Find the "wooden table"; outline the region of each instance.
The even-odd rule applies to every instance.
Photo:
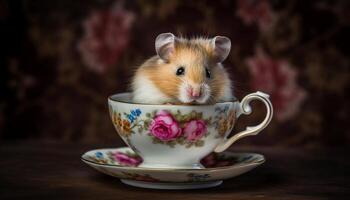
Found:
[[[103,199],[139,199],[146,200],[167,199],[179,199],[183,200],[192,199],[232,199],[236,200],[243,199],[279,199],[290,199],[294,200],[303,199],[349,199],[350,193],[350,169],[349,152],[345,149],[303,151],[296,149],[285,148],[239,147],[235,146],[232,150],[237,151],[246,151],[262,153],[266,156],[267,161],[261,166],[248,173],[232,179],[224,181],[223,185],[215,188],[198,190],[172,191],[157,190],[136,188],[122,184],[118,179],[97,172],[80,161],[81,154],[88,150],[116,146],[111,144],[85,145],[70,143],[29,141],[25,142],[0,143],[0,199],[51,199],[81,199],[85,200],[90,199],[98,200]]]

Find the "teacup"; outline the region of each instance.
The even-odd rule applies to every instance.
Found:
[[[222,102],[211,105],[162,105],[140,104],[132,103],[130,93],[122,93],[110,96],[108,100],[110,115],[117,131],[126,144],[143,158],[143,163],[138,167],[165,168],[204,168],[200,163],[201,159],[213,151],[218,152],[222,152],[239,139],[251,135],[255,135],[265,128],[271,120],[273,113],[272,105],[267,94],[261,92],[257,92],[248,95],[240,102],[236,101],[228,102]],[[227,138],[233,127],[238,117],[242,114],[250,114],[252,110],[249,104],[252,100],[260,100],[265,104],[267,111],[265,119],[259,125],[251,127],[247,127],[246,130]]]

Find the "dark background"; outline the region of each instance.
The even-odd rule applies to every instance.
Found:
[[[154,39],[161,32],[171,32],[189,37],[223,35],[231,38],[233,47],[229,57],[224,63],[234,80],[235,94],[240,100],[246,94],[260,90],[270,94],[275,108],[275,116],[269,127],[258,136],[244,139],[236,144],[246,144],[282,146],[293,146],[307,148],[345,146],[350,144],[349,123],[349,65],[350,7],[348,1],[230,1],[226,0],[210,1],[147,1],[143,0],[117,1],[98,0],[94,1],[30,0],[0,0],[0,44],[1,48],[0,85],[0,140],[49,140],[85,143],[121,142],[114,129],[108,115],[107,98],[111,94],[126,91],[135,67],[154,54]],[[244,117],[234,131],[242,130],[247,124],[259,123],[264,114],[264,109],[260,104],[256,104],[252,116]]]

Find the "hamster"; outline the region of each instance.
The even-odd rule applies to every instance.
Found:
[[[155,104],[213,104],[220,101],[229,101],[233,99],[232,88],[232,83],[228,74],[221,63],[226,59],[229,54],[231,47],[231,42],[229,38],[221,36],[217,36],[211,39],[201,38],[189,39],[179,38],[170,33],[163,33],[158,35],[155,41],[155,49],[157,54],[144,62],[136,71],[131,83],[132,93],[132,99],[134,103]]]

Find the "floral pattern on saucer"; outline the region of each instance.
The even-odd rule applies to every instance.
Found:
[[[208,174],[189,173],[187,176],[188,176],[189,182],[202,182],[207,181],[210,177],[210,175]]]
[[[83,161],[90,166],[105,174],[126,180],[130,180],[154,183],[199,183],[211,181],[219,181],[237,176],[250,170],[263,163],[265,160],[262,155],[251,153],[237,153],[225,152],[217,154],[218,153],[213,153],[202,159],[201,163],[207,168],[201,169],[194,169],[148,168],[138,167],[138,165],[143,160],[128,147],[124,147],[122,148],[93,150],[85,153],[82,157]]]
[[[226,107],[222,109],[218,108],[214,111],[220,113],[215,119],[203,117],[203,113],[194,111],[184,114],[183,115],[179,109],[177,112],[173,113],[167,110],[155,110],[152,112],[146,113],[144,118],[141,118],[142,111],[138,109],[133,110],[128,113],[121,113],[111,110],[112,120],[119,134],[124,138],[129,141],[129,137],[133,134],[142,134],[145,130],[150,137],[151,137],[154,144],[162,144],[174,147],[176,144],[183,145],[187,148],[194,147],[200,147],[204,145],[204,140],[201,139],[209,135],[208,127],[213,126],[219,130],[217,137],[224,137],[228,130],[233,127],[235,119],[235,113],[234,109],[228,110],[230,108]]]
[[[109,151],[103,152],[97,151],[92,155],[88,155],[87,154],[86,159],[90,160],[99,164],[109,164],[113,165],[132,166],[137,166],[142,162],[142,158],[136,154],[130,151],[123,152],[119,151]]]
[[[125,179],[130,179],[138,181],[151,182],[159,182],[161,181],[155,178],[151,177],[151,175],[147,174],[130,173],[126,172],[121,172],[125,175]]]
[[[97,163],[102,164],[120,165],[125,166],[137,166],[142,163],[142,158],[135,153],[130,151],[124,151],[126,152],[118,151],[108,151],[102,152],[98,151],[91,155],[87,155],[86,159],[90,160]],[[251,156],[249,155],[242,157],[240,157],[228,156],[224,154],[212,153],[202,159],[201,163],[205,168],[209,168],[222,167],[233,165],[238,162],[251,161]]]

